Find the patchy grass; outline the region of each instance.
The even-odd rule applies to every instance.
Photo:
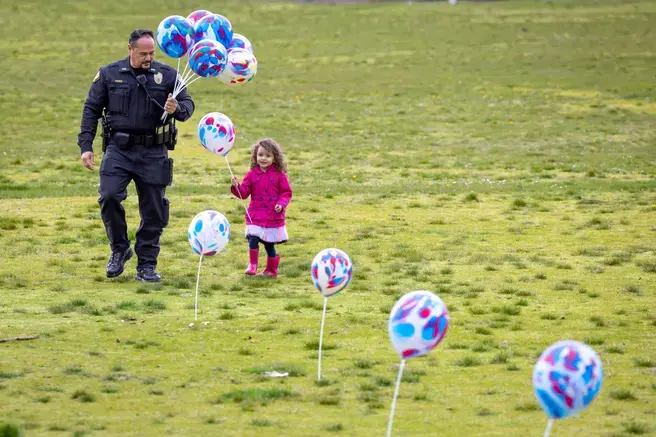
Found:
[[[223,393],[216,401],[220,403],[230,401],[236,403],[247,402],[255,402],[263,405],[267,405],[272,401],[280,399],[284,399],[294,397],[299,395],[285,389],[275,388],[252,388],[254,389],[239,390]]]
[[[567,436],[587,429],[620,436],[653,433],[652,337],[644,334],[656,326],[654,217],[656,201],[654,51],[656,5],[652,1],[570,0],[555,2],[373,2],[339,4],[224,1],[218,11],[253,42],[261,70],[251,84],[234,88],[206,79],[190,85],[197,112],[180,129],[173,185],[167,189],[172,214],[161,241],[159,285],[135,282],[136,258],[127,263],[124,275],[111,281],[103,273],[109,252],[97,201],[98,168],[103,160],[97,143],[95,172],[81,167],[75,145],[81,110],[96,69],[125,55],[125,38],[134,27],[154,27],[172,11],[165,2],[47,2],[37,0],[1,4],[3,73],[0,138],[0,337],[39,335],[37,340],[0,343],[0,422],[27,435],[144,435],[210,435],[371,436],[383,434],[399,361],[388,339],[387,318],[397,298],[414,289],[432,290],[443,298],[453,317],[445,340],[432,353],[406,363],[394,435],[502,435],[511,423],[514,435],[533,435],[545,416],[535,404],[529,381],[536,357],[550,344],[565,337],[588,342],[601,356],[608,384],[584,414],[558,424],[557,432]],[[243,204],[228,193],[230,174],[223,160],[198,146],[196,126],[202,116],[217,109],[231,117],[238,131],[229,159],[234,174],[242,178],[248,168],[250,145],[260,138],[274,137],[285,149],[295,197],[287,212],[290,241],[276,248],[282,256],[278,280],[244,276],[249,253],[243,235]],[[316,381],[318,341],[323,300],[310,281],[310,260],[325,247],[340,247],[352,257],[355,273],[350,286],[327,302],[321,381]],[[191,253],[185,234],[192,216],[207,208],[223,212],[232,225],[232,240],[220,254],[202,259],[198,321],[193,318],[198,257]],[[124,204],[132,243],[140,220],[133,183]],[[434,420],[436,394],[449,409],[449,420]],[[288,378],[272,379],[261,376],[270,369],[289,373]],[[176,13],[185,15],[198,6],[184,0]],[[158,60],[177,64],[158,51]]]

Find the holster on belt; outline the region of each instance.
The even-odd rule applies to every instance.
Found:
[[[110,128],[106,118],[104,115],[101,118],[101,122],[102,130],[101,134],[102,142],[102,148],[103,154],[106,150],[111,136],[111,128]]]

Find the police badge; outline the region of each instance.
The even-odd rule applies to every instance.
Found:
[[[163,76],[161,72],[157,72],[153,77],[156,84],[161,84],[162,82]]]

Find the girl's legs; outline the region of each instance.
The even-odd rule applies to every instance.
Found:
[[[265,248],[266,254],[267,252],[267,257],[272,257],[270,258],[276,257],[275,243],[273,243],[263,242]]]
[[[251,250],[259,249],[259,241],[260,241],[259,237],[250,235],[246,238],[248,238],[249,248]]]
[[[273,243],[263,242],[265,249],[267,253],[267,261],[266,268],[262,271],[262,275],[271,277],[276,278],[278,273],[278,267],[280,260],[280,255],[276,255],[275,244]]]
[[[251,275],[256,275],[258,266],[259,246],[259,238],[255,236],[250,236],[249,234],[248,238],[249,248],[249,264],[244,274]]]

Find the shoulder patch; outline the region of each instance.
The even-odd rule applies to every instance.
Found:
[[[93,83],[97,82],[100,78],[100,70],[98,70],[98,71],[94,77],[93,79]]]

